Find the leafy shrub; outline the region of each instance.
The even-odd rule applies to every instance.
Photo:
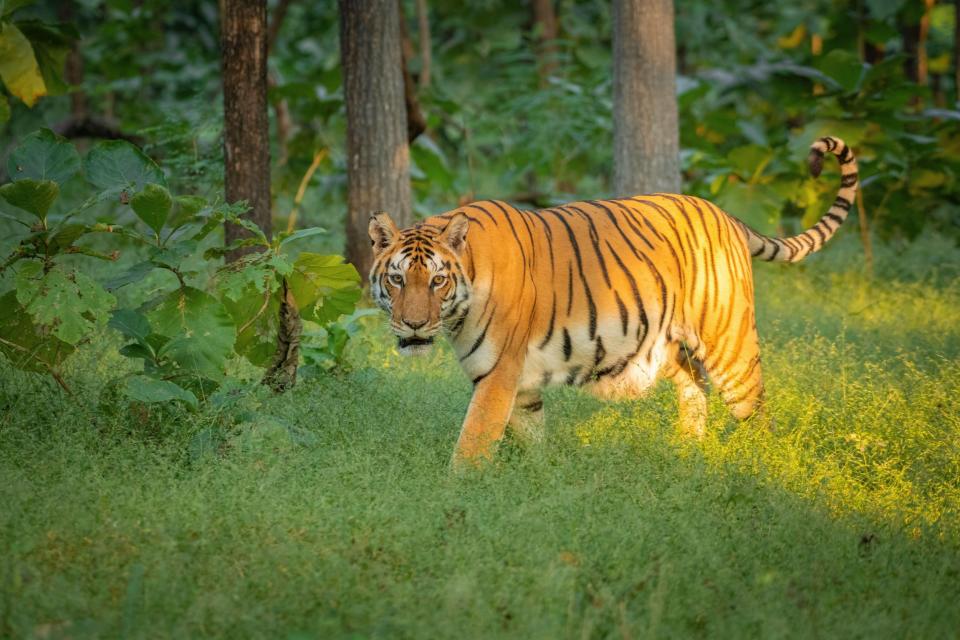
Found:
[[[142,364],[142,372],[126,378],[123,387],[128,397],[146,403],[178,401],[194,408],[225,381],[225,363],[238,354],[261,368],[269,365],[276,347],[279,311],[286,300],[302,317],[323,327],[352,312],[360,294],[358,273],[338,256],[289,251],[298,241],[324,232],[315,227],[267,238],[260,229],[240,216],[246,209],[242,204],[211,203],[199,196],[171,194],[161,169],[135,146],[123,141],[102,142],[91,149],[83,161],[74,146],[45,128],[26,137],[10,156],[8,171],[13,181],[0,187],[0,195],[13,211],[1,215],[24,228],[25,235],[0,268],[16,272],[0,281],[8,290],[0,294],[0,350],[19,368],[51,374],[67,389],[60,372],[63,359],[105,326],[115,329],[127,340],[119,353]],[[63,185],[82,170],[94,193],[79,205],[57,216],[50,213]],[[170,283],[129,307],[118,303],[119,289],[147,278],[154,270],[173,274]],[[225,247],[210,239],[228,221],[248,228],[250,236]],[[111,265],[103,282],[85,273],[87,265],[72,256],[105,260]],[[120,248],[105,254],[82,240],[108,233]],[[143,257],[128,268],[118,269],[115,263],[122,248]],[[250,247],[258,249],[235,262],[216,267],[227,252]],[[85,212],[97,209],[100,222],[83,222]],[[126,209],[134,213],[131,222],[121,224]],[[212,269],[197,269],[197,265],[215,265]]]

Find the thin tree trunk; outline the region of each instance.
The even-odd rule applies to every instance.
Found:
[[[226,201],[231,202],[245,200],[250,207],[246,217],[256,223],[269,237],[271,225],[269,123],[267,112],[267,25],[265,0],[221,0],[221,44],[224,96],[224,148]],[[247,231],[233,225],[227,225],[225,236],[227,243],[248,235]],[[246,252],[238,251],[228,256],[228,260],[234,260]]]
[[[556,58],[557,51],[556,40],[559,34],[558,21],[552,0],[532,0],[533,20],[538,36],[538,55],[539,61],[538,70],[541,87],[546,86],[549,77],[554,71],[556,67]]]
[[[426,130],[426,122],[420,106],[417,94],[417,86],[409,69],[409,62],[414,56],[414,48],[407,29],[406,21],[404,17],[402,0],[398,0],[402,66],[404,89],[404,101],[406,109],[407,129],[407,135],[408,143],[413,143],[415,139]]]
[[[401,227],[412,222],[411,191],[409,177],[409,153],[400,38],[399,8],[396,0],[339,0],[340,20],[340,38],[347,120],[348,215],[346,229],[346,257],[363,275],[368,271],[372,260],[368,232],[369,216],[380,209],[389,212]]]
[[[432,56],[431,47],[431,36],[427,0],[417,0],[418,35],[421,63],[421,68],[418,80],[418,85],[422,89],[429,87],[431,79]]]
[[[279,167],[286,164],[288,157],[288,141],[292,125],[288,104],[285,98],[276,97],[272,104],[275,114],[278,156],[277,163]],[[280,0],[274,11],[268,27],[268,36],[267,40],[268,56],[273,54],[280,29],[285,18],[292,0]],[[276,76],[272,71],[268,71],[268,89],[274,89],[278,84]]]
[[[955,14],[955,27],[954,32],[953,55],[954,85],[956,102],[960,106],[960,0],[954,0]]]
[[[67,83],[76,87],[82,83],[84,74],[83,60],[80,51],[80,41],[78,38],[67,55],[64,67],[64,78]],[[87,100],[85,92],[81,89],[74,89],[70,92],[71,110],[71,119],[78,121],[86,117],[87,113]],[[74,0],[63,0],[58,15],[61,22],[67,24],[73,24],[75,19]]]
[[[918,35],[917,52],[917,82],[924,86],[928,84],[928,59],[927,46],[930,24],[930,17],[934,4],[934,0],[925,0],[925,10],[920,20]]]
[[[614,142],[614,193],[621,196],[653,192],[677,192],[680,188],[679,142],[677,103],[675,91],[675,46],[673,0],[614,0],[613,44]]]

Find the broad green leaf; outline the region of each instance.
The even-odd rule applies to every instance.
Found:
[[[180,228],[192,220],[207,204],[207,200],[199,196],[191,195],[182,195],[175,198],[176,204],[176,211],[172,217],[168,220],[169,226],[172,230]]]
[[[173,204],[173,200],[168,190],[163,186],[149,182],[146,186],[132,197],[130,204],[137,216],[152,229],[155,233],[159,234],[169,216]]]
[[[127,379],[125,386],[125,394],[132,399],[147,403],[155,403],[175,401],[182,401],[195,410],[198,404],[196,396],[191,392],[169,381],[156,379],[141,375],[135,375]]]
[[[66,343],[73,345],[107,322],[109,312],[116,303],[116,299],[88,276],[77,272],[68,274],[56,268],[42,275],[39,263],[31,262],[23,265],[16,275],[16,298],[37,324],[51,328],[55,336]]]
[[[737,174],[748,180],[754,175],[762,171],[769,162],[773,155],[773,150],[768,147],[764,147],[757,145],[746,145],[731,150],[728,156],[728,161]]]
[[[249,360],[254,366],[265,367],[269,365],[276,349],[277,320],[279,311],[279,295],[272,295],[267,298],[267,305],[259,316],[254,316],[262,307],[266,294],[249,284],[235,301],[225,296],[222,301],[239,329],[244,329],[238,333],[234,346],[235,351]]]
[[[295,231],[288,235],[284,235],[280,241],[280,246],[283,246],[291,242],[321,234],[326,234],[327,230],[320,227],[311,227]]]
[[[73,245],[75,241],[81,237],[89,231],[89,226],[78,223],[64,225],[57,229],[50,239],[50,243],[58,252],[62,252]]]
[[[141,280],[151,273],[157,267],[152,261],[145,261],[136,264],[131,267],[125,272],[109,280],[105,283],[105,287],[108,291],[112,291],[124,286]]]
[[[117,309],[113,313],[108,323],[108,326],[117,330],[126,337],[140,342],[144,341],[151,332],[151,328],[148,319],[144,315],[137,311],[132,309]]]
[[[866,0],[866,5],[869,9],[871,16],[878,21],[883,21],[894,16],[904,4],[905,0]]]
[[[12,180],[27,178],[35,180],[51,180],[61,185],[78,172],[80,168],[80,157],[75,147],[69,142],[49,129],[44,128],[30,134],[23,138],[18,146],[10,154],[7,165],[8,174]]]
[[[50,24],[37,20],[18,21],[17,25],[32,45],[39,69],[47,90],[48,95],[60,95],[66,92],[69,88],[63,77],[63,72],[67,56],[78,37],[78,33],[73,26],[68,24],[58,25]]]
[[[748,184],[741,182],[732,182],[725,185],[716,200],[717,204],[726,212],[742,221],[754,229],[762,233],[773,233],[780,219],[783,207],[786,199],[769,186],[761,184]]]
[[[162,348],[159,355],[174,362],[183,375],[197,374],[215,380],[223,379],[225,363],[232,353],[236,330],[230,315],[219,301],[205,292],[189,287],[169,292],[157,307],[148,313],[148,318],[154,332],[171,339]]]
[[[0,3],[0,16],[6,17],[22,7],[32,4],[35,0],[6,0]]]
[[[43,372],[57,368],[66,356],[73,352],[74,347],[52,335],[48,329],[34,324],[31,317],[18,302],[16,291],[9,291],[0,298],[0,350],[15,367],[28,371]]]
[[[149,183],[165,186],[165,177],[156,163],[135,146],[123,140],[113,140],[98,143],[88,154],[85,160],[86,179],[94,186],[102,190],[117,188],[139,191]]]
[[[289,287],[304,319],[323,324],[336,320],[340,315],[352,312],[361,294],[359,285],[360,277],[353,265],[344,262],[342,256],[302,253],[294,263],[294,270],[288,279]]]
[[[0,76],[9,92],[24,102],[28,107],[32,107],[40,97],[46,95],[47,90],[31,44],[21,31],[14,24],[7,22],[0,22]]]
[[[32,214],[41,220],[45,219],[50,208],[59,195],[59,188],[56,182],[49,180],[41,180],[24,179],[3,185],[0,189],[0,197],[4,198],[8,203]]]
[[[864,65],[855,53],[841,49],[834,49],[817,62],[817,68],[833,80],[846,92],[850,92],[856,89],[864,70]]]

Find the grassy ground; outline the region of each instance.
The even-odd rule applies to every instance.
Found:
[[[379,328],[352,344],[350,372],[307,382],[278,399],[256,391],[226,396],[201,415],[132,413],[100,391],[120,362],[110,342],[76,355],[69,374],[80,398],[63,398],[48,381],[0,369],[0,637],[539,637],[958,637],[960,620],[960,251],[929,238],[903,257],[881,250],[875,279],[863,276],[856,246],[848,240],[801,266],[758,266],[758,301],[769,400],[779,430],[771,435],[735,425],[713,400],[710,435],[701,443],[682,442],[674,435],[675,402],[666,385],[642,401],[606,405],[574,390],[556,389],[547,395],[549,442],[527,452],[507,443],[491,468],[461,478],[450,475],[447,465],[470,389],[446,349],[419,361],[397,357]]]

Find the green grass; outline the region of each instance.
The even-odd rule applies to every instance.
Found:
[[[759,319],[769,400],[778,428],[772,435],[731,421],[713,398],[709,436],[697,444],[676,437],[673,390],[664,384],[642,401],[605,404],[575,390],[555,389],[547,394],[549,442],[532,452],[507,443],[491,467],[458,478],[447,467],[470,389],[446,348],[423,360],[397,357],[379,322],[350,346],[351,371],[303,383],[281,398],[246,387],[197,415],[131,411],[102,388],[123,364],[108,340],[73,357],[68,375],[78,397],[64,398],[49,381],[0,367],[0,637],[534,637],[538,638],[657,637],[958,637],[960,617],[960,251],[929,238],[902,257],[882,248],[873,280],[862,274],[857,245],[845,238],[805,265],[757,267]]]

